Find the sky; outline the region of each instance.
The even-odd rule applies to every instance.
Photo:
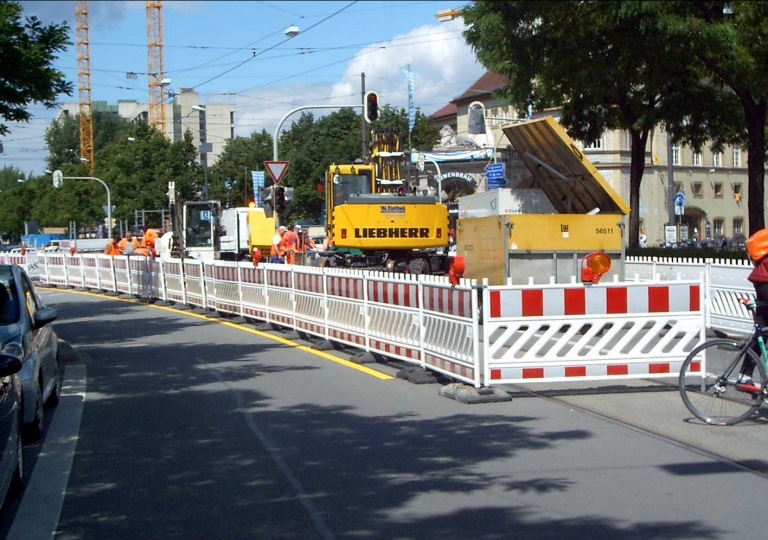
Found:
[[[408,107],[407,66],[415,73],[414,105],[429,116],[465,91],[485,72],[462,37],[463,20],[440,22],[435,16],[440,10],[461,8],[467,1],[349,1],[163,1],[164,76],[172,80],[169,89],[194,88],[200,95],[201,103],[235,103],[235,135],[242,136],[265,129],[272,135],[280,119],[292,109],[307,105],[342,105],[361,102],[361,73],[365,73],[366,90],[378,90],[383,104]],[[148,103],[148,73],[146,3],[142,1],[89,1],[91,100],[116,104],[120,99]],[[0,138],[5,150],[0,156],[0,167],[13,165],[28,173],[43,174],[46,155],[44,134],[57,112],[35,104],[29,109],[35,117],[27,124],[9,124],[12,133]],[[68,22],[72,44],[54,63],[76,87],[72,96],[60,96],[60,102],[77,102],[77,56],[74,1],[23,1],[24,15],[36,15],[44,24]],[[299,35],[289,39],[284,32],[290,26],[299,27]],[[302,113],[294,113],[282,127],[286,130]],[[314,110],[316,118],[333,110]],[[130,72],[137,74],[135,80],[125,77]]]

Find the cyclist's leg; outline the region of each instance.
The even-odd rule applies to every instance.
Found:
[[[768,326],[768,283],[760,283],[753,283],[756,293],[757,305],[755,315],[756,324],[762,327]],[[750,356],[746,356],[740,371],[741,374],[751,378],[755,366]],[[753,349],[759,359],[761,356],[761,352],[756,340]]]

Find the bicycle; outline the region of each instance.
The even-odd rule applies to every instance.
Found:
[[[749,418],[762,406],[768,395],[766,372],[768,361],[765,339],[768,334],[768,327],[760,327],[755,320],[753,331],[746,341],[724,338],[714,338],[706,340],[691,351],[682,365],[678,381],[681,397],[688,410],[701,420],[712,425],[734,425]],[[748,357],[755,365],[750,382],[742,381],[740,368]],[[758,303],[742,297],[740,301],[751,312],[754,321]],[[754,350],[756,344],[761,352],[760,357]],[[701,379],[693,384],[693,378]]]

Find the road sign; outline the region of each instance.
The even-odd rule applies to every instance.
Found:
[[[105,214],[109,215],[114,212],[115,208],[115,207],[113,204],[111,208],[111,213],[108,206],[106,205],[102,205],[103,210],[105,213]]]
[[[498,189],[504,187],[508,184],[508,180],[502,177],[503,178],[487,178],[487,189],[489,190],[494,189]]]
[[[289,165],[289,161],[265,161],[264,164],[267,169],[270,173],[274,180],[275,184],[279,184]]]
[[[683,193],[677,193],[674,202],[675,206],[681,207],[684,206],[685,201],[685,197]]]
[[[505,174],[504,175],[504,171],[500,170],[497,171],[495,170],[491,171],[489,171],[485,173],[485,177],[488,179],[495,179],[504,178]]]
[[[485,169],[487,171],[485,172],[497,171],[501,171],[503,172],[505,168],[505,164],[503,163],[494,163],[487,165]]]
[[[62,184],[63,180],[63,175],[62,171],[56,169],[53,173],[53,186],[56,188],[60,188]]]
[[[673,213],[676,215],[681,215],[679,216],[685,215],[684,208],[684,206],[677,206],[677,204],[674,208],[675,212]]]

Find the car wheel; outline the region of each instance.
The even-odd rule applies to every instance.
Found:
[[[34,419],[30,424],[26,426],[26,434],[30,440],[37,440],[42,436],[44,427],[44,406],[42,388],[41,389],[42,379],[36,388],[37,397],[36,402],[36,410]]]
[[[13,475],[9,493],[12,497],[19,496],[23,490],[24,466],[23,448],[21,432],[21,427],[23,423],[23,416],[20,411],[17,434],[17,461],[16,468]]]
[[[50,394],[46,403],[47,405],[54,406],[58,405],[60,399],[61,391],[61,381],[59,373],[58,366],[56,372],[54,375],[54,386]]]

